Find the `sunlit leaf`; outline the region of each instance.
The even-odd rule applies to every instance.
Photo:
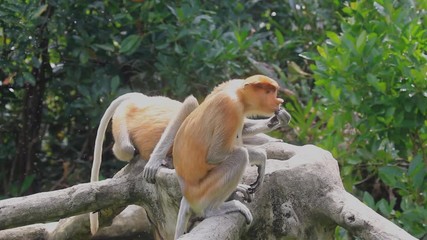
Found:
[[[327,31],[329,32],[326,32],[327,37],[332,41],[332,43],[336,44],[337,45],[341,44],[341,40],[339,36],[334,32],[333,32]]]

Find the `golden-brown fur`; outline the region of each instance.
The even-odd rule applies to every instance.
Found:
[[[141,159],[148,160],[166,127],[171,119],[176,115],[182,104],[182,103],[169,98],[157,96],[153,97],[142,96],[139,98],[133,98],[121,105],[116,111],[112,120],[112,127],[114,139],[119,139],[122,124],[125,124],[129,133],[129,136],[132,143],[139,152]],[[125,160],[127,159],[122,159],[116,155],[120,160]]]
[[[188,115],[177,132],[174,143],[173,156],[174,166],[179,177],[184,198],[181,203],[175,238],[179,237],[184,231],[189,208],[196,213],[202,213],[207,208],[217,208],[235,190],[245,167],[248,162],[248,151],[243,148],[242,131],[245,117],[252,115],[261,115],[272,116],[283,100],[277,97],[278,84],[270,78],[261,75],[257,75],[244,80],[231,80],[217,86],[201,105]],[[235,204],[230,208],[228,203],[227,210],[223,208],[223,212],[240,211],[247,215],[251,214],[243,205],[236,208]]]
[[[102,157],[102,147],[108,123],[112,118],[112,129],[115,142],[113,148],[114,155],[120,160],[127,161],[133,159],[135,148],[138,150],[142,159],[148,160],[162,134],[170,121],[180,110],[182,103],[165,97],[149,97],[141,93],[128,93],[119,97],[112,102],[105,112],[100,122],[97,133],[94,150],[94,156],[91,174],[91,182],[99,181],[99,174]],[[98,213],[90,213],[90,223],[91,233],[95,234],[99,228]],[[172,149],[168,149],[170,155]]]

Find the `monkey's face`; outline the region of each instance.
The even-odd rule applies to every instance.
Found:
[[[272,115],[278,108],[279,110],[280,104],[284,103],[283,99],[277,97],[277,90],[275,87],[271,86],[270,88],[264,88],[257,90],[259,95],[262,100],[260,103],[260,110],[264,112],[269,115]]]
[[[274,113],[280,106],[283,102],[283,99],[277,97],[277,86],[267,83],[259,83],[255,84],[250,84],[245,87],[248,97],[246,99],[251,107],[250,114],[269,116],[273,115]]]

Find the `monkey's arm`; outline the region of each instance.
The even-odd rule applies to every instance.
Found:
[[[248,151],[249,159],[249,163],[252,165],[256,165],[258,174],[256,181],[250,185],[249,193],[255,193],[261,186],[263,182],[265,174],[265,169],[267,157],[267,152],[263,149],[258,147],[246,146],[246,147]]]
[[[166,156],[172,145],[177,132],[182,123],[189,114],[199,105],[197,99],[192,96],[188,96],[184,101],[182,105],[181,109],[178,113],[169,123],[152,153],[150,156],[150,158],[143,171],[143,177],[149,182],[154,183],[157,171],[162,164],[162,160],[166,159]]]
[[[266,161],[267,158],[265,150],[256,147],[254,146],[263,144],[267,142],[276,141],[282,141],[271,137],[265,134],[266,132],[271,131],[278,128],[278,127],[288,125],[291,118],[291,115],[284,109],[281,108],[277,111],[276,111],[274,116],[268,119],[256,120],[246,119],[244,123],[243,132],[242,130],[243,138],[243,142],[248,150],[249,158],[249,164],[257,166],[258,176],[255,182],[251,184],[248,190],[249,193],[257,192],[263,182],[264,178]]]
[[[245,137],[255,135],[261,133],[265,133],[276,129],[281,126],[285,126],[289,124],[291,117],[291,116],[286,110],[281,108],[275,114],[275,115],[267,119],[256,120],[250,119],[245,119],[242,133],[244,138]]]
[[[260,134],[245,136],[243,136],[243,143],[245,146],[250,145],[262,145],[271,142],[282,142],[282,140],[270,136],[264,133],[258,133]]]
[[[229,199],[234,199],[236,193],[239,193],[243,195],[243,200],[250,202],[253,200],[253,193],[257,192],[260,188],[264,180],[267,155],[266,150],[256,146],[252,146],[244,145],[248,152],[248,160],[251,165],[256,165],[258,174],[257,178],[255,182],[249,185],[243,184],[239,184],[235,192]]]
[[[268,141],[274,139],[265,135],[262,135],[262,133],[268,132],[278,128],[278,127],[288,125],[292,116],[285,110],[285,109],[281,108],[274,113],[276,114],[268,119],[255,120],[251,119],[245,119],[242,131],[242,138],[244,144],[250,144],[257,141],[262,140]],[[208,153],[207,160],[209,164],[217,164],[223,161],[225,155],[220,152],[221,144],[217,144],[221,141],[215,140],[214,139],[213,143],[217,143],[210,146]],[[262,163],[258,162],[250,161],[252,165],[258,165],[258,172],[262,172],[261,168],[265,168]],[[259,182],[261,175],[253,185],[256,189],[260,184]],[[264,162],[265,165],[265,159]]]

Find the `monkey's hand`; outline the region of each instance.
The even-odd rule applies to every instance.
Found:
[[[291,119],[291,115],[284,109],[282,108],[278,108],[280,109],[276,110],[275,115],[272,117],[271,117],[269,122],[267,126],[272,129],[275,129],[279,127],[287,126],[289,123]]]
[[[146,180],[147,182],[151,183],[155,183],[155,177],[158,170],[161,166],[164,159],[163,160],[163,155],[156,155],[152,154],[149,160],[145,166],[143,172],[143,176]]]

